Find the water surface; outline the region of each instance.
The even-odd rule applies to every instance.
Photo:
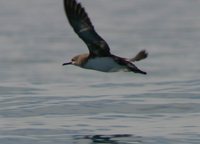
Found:
[[[199,75],[200,69],[199,65],[200,43],[200,2],[196,0],[170,0],[166,1],[154,0],[128,0],[124,1],[118,0],[104,0],[100,1],[84,0],[80,1],[86,8],[99,34],[109,43],[112,53],[126,57],[131,57],[143,48],[149,52],[149,58],[135,64],[142,69],[148,72],[147,76],[131,73],[105,73],[82,69],[72,66],[61,67],[61,64],[77,54],[87,52],[87,48],[81,40],[76,36],[66,20],[63,8],[62,1],[48,0],[20,0],[12,1],[2,0],[0,6],[0,42],[1,46],[0,51],[0,141],[5,144],[14,144],[18,143],[25,144],[74,144],[90,144],[94,143],[127,144],[137,143],[146,144],[189,144],[198,144],[200,140],[200,79]]]

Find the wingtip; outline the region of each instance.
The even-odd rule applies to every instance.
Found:
[[[141,73],[139,74],[147,75],[147,72],[145,72],[141,70],[137,69],[139,70],[135,73]]]
[[[147,72],[143,72],[142,74],[147,75]]]

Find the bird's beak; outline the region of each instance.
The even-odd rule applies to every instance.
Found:
[[[72,63],[73,62],[69,62],[61,64],[64,66],[67,65],[71,65]]]

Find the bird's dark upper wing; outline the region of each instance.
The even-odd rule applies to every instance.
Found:
[[[109,56],[110,54],[110,50],[108,45],[105,40],[102,39],[96,32],[87,14],[84,9],[79,2],[78,4],[76,0],[64,0],[64,8],[68,19],[70,23],[74,30],[83,41],[85,42],[89,49],[90,55],[91,56]]]

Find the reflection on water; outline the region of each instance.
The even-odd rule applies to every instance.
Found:
[[[143,138],[139,137],[136,137],[132,135],[126,134],[117,134],[113,135],[94,135],[78,136],[79,135],[73,137],[75,138],[73,139],[78,140],[90,140],[91,142],[91,144],[105,143],[108,144],[129,144],[138,143],[142,143],[141,139]],[[130,139],[127,138],[132,138]]]

